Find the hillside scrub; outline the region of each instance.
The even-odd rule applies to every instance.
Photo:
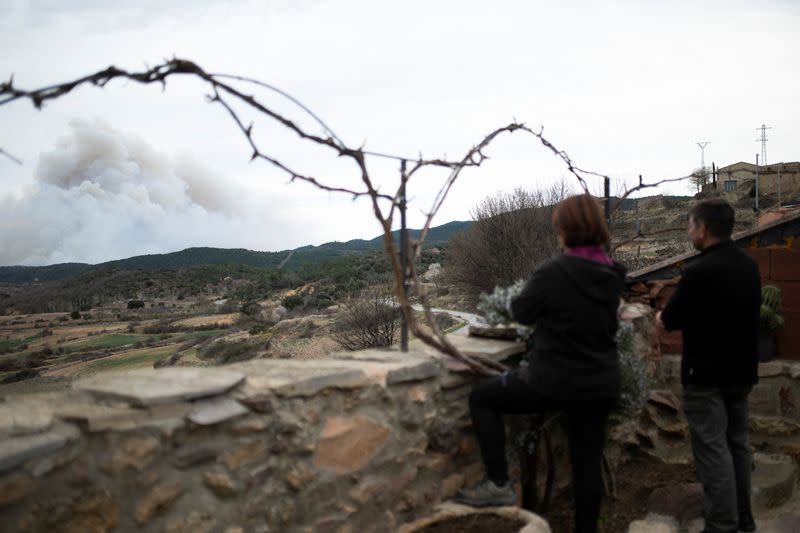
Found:
[[[558,242],[551,225],[552,210],[555,205],[569,195],[571,191],[562,183],[543,190],[527,190],[519,188],[510,193],[502,193],[485,199],[474,208],[472,214],[474,222],[466,231],[453,236],[447,248],[447,260],[445,271],[450,280],[470,293],[475,300],[481,292],[490,292],[497,286],[509,286],[519,279],[526,279],[536,266],[560,250]]]
[[[351,351],[370,348],[387,347],[397,342],[400,330],[400,310],[390,291],[375,286],[366,290],[358,297],[345,302],[336,322],[332,337],[337,344],[344,349]]]

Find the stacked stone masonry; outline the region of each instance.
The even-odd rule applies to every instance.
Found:
[[[70,392],[7,397],[0,405],[0,531],[24,531],[104,532],[109,531],[211,532],[386,532],[430,512],[434,505],[452,496],[463,484],[478,480],[483,473],[470,427],[466,397],[474,380],[460,365],[415,345],[411,352],[369,351],[332,355],[329,359],[312,361],[258,360],[215,368],[171,368],[100,375],[76,384]],[[500,360],[522,351],[521,343],[460,337],[455,340],[463,350]]]

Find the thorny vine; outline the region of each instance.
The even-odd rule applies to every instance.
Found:
[[[489,157],[483,152],[496,138],[506,133],[522,132],[531,135],[563,162],[584,192],[588,193],[587,177],[611,179],[606,175],[579,168],[565,151],[559,149],[543,136],[543,128],[535,130],[520,122],[513,122],[489,133],[457,160],[442,158],[406,157],[349,147],[311,110],[291,95],[269,84],[248,77],[207,72],[192,61],[175,58],[139,72],[132,72],[113,66],[71,81],[31,90],[23,90],[16,87],[12,78],[0,84],[0,106],[19,100],[28,100],[39,110],[46,102],[64,96],[82,85],[92,85],[102,88],[116,78],[145,84],[160,84],[165,89],[168,77],[183,75],[198,78],[209,86],[208,100],[224,108],[243,135],[252,151],[251,160],[262,159],[289,175],[291,181],[306,182],[321,190],[346,194],[355,198],[366,197],[370,199],[374,215],[383,229],[384,246],[392,267],[396,295],[411,332],[424,343],[461,362],[477,374],[494,375],[505,370],[505,366],[482,356],[461,353],[447,338],[432,319],[432,312],[426,289],[420,282],[414,261],[409,261],[406,272],[400,262],[397,246],[392,237],[392,226],[404,186],[421,168],[434,167],[450,169],[450,173],[436,196],[431,208],[426,214],[424,226],[417,239],[410,243],[409,257],[418,257],[434,216],[438,213],[455,182],[465,168],[480,167]],[[324,182],[313,176],[298,172],[260,148],[253,137],[253,123],[245,124],[233,106],[234,102],[247,107],[275,121],[304,140],[333,150],[340,157],[349,158],[356,166],[364,189],[346,188]],[[292,120],[268,107],[251,94],[247,94],[232,84],[236,82],[246,84],[275,92],[288,99],[313,118],[323,131],[321,135],[308,132]],[[392,195],[379,192],[369,174],[366,163],[369,156],[401,161],[400,184]],[[419,298],[432,330],[421,328],[412,311],[408,289],[403,282],[407,275],[411,278],[413,290]],[[639,185],[627,190],[617,203],[617,207],[631,194],[638,190],[688,178],[688,176]],[[0,153],[18,162],[15,158],[0,148]]]

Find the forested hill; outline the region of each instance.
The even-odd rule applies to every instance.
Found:
[[[383,235],[370,240],[356,239],[344,242],[331,242],[316,246],[305,246],[291,250],[276,252],[261,252],[242,249],[228,249],[204,247],[189,248],[178,252],[137,256],[93,265],[82,263],[66,263],[39,267],[19,266],[0,266],[0,283],[28,283],[36,281],[43,282],[62,280],[97,269],[170,269],[208,265],[238,264],[257,267],[279,267],[289,270],[296,270],[305,265],[311,265],[324,262],[344,255],[372,252],[383,248]],[[431,229],[425,242],[426,247],[442,245],[448,241],[452,235],[467,228],[472,223],[468,221],[455,221]],[[408,230],[411,236],[416,237],[421,230]],[[396,240],[399,240],[399,230],[392,233]]]

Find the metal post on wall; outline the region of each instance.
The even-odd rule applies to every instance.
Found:
[[[604,205],[604,214],[607,222],[610,226],[610,177],[604,177],[604,196],[605,200]]]
[[[399,206],[401,223],[400,238],[400,263],[402,274],[402,284],[404,293],[408,296],[408,285],[407,281],[408,263],[408,237],[406,225],[406,209],[407,205],[406,198],[406,160],[401,160],[401,184],[399,198]],[[408,352],[408,322],[404,313],[401,313],[401,332],[400,347],[402,352]]]
[[[717,171],[715,166],[715,162],[712,162],[712,185],[714,189],[714,190],[718,190],[717,183]]]
[[[759,154],[756,154],[756,163],[755,186],[755,203],[756,223],[757,225],[757,221],[759,210],[759,170],[758,166],[759,162]]]

